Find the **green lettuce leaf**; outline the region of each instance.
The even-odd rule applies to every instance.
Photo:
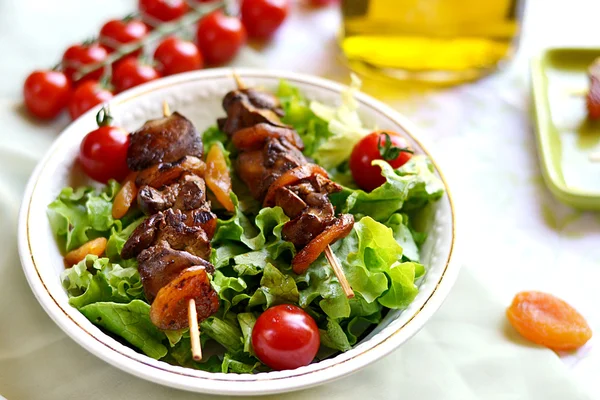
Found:
[[[262,249],[267,242],[273,238],[281,238],[281,230],[283,226],[289,219],[280,207],[266,208],[261,209],[254,221],[254,222],[241,211],[237,197],[232,194],[232,199],[236,208],[233,216],[227,220],[218,219],[217,229],[213,239],[213,243],[226,243],[227,240],[237,242],[241,242],[247,246],[250,250],[257,250]]]
[[[150,305],[140,300],[134,300],[129,303],[123,304],[108,302],[98,302],[84,306],[80,310],[90,321],[114,334],[118,335],[150,357],[156,359],[160,359],[167,354],[167,348],[162,342],[166,339],[165,334],[153,325],[149,318]]]
[[[341,351],[345,351],[350,350],[351,346],[346,335],[340,325],[334,320],[328,318],[327,322],[326,329],[320,329],[320,334],[321,344],[332,349],[336,349]]]
[[[251,373],[260,366],[263,365],[254,358],[241,354],[233,355],[229,353],[225,353],[222,363],[221,368],[221,372],[226,373],[230,372],[237,373]]]
[[[416,269],[422,269],[422,265],[411,262],[407,262],[401,263],[397,262],[391,266],[388,272],[391,282],[389,290],[384,295],[378,299],[379,303],[386,307],[395,309],[407,307],[414,299],[418,292],[418,287],[415,285]]]
[[[101,191],[97,190],[91,187],[84,187],[74,190],[70,187],[64,188],[56,199],[48,206],[47,213],[52,230],[56,236],[63,252],[67,252],[77,248],[90,240],[101,236],[108,237],[110,230],[117,222],[112,217],[112,201],[120,188],[119,184],[112,179]]]
[[[254,355],[251,342],[253,328],[256,322],[256,316],[252,313],[240,313],[236,316],[241,329],[243,337],[244,345],[243,351],[252,355]]]
[[[319,299],[318,305],[329,318],[334,319],[346,318],[350,316],[350,304],[331,268],[325,258],[321,256],[318,260],[311,264],[309,268],[301,275],[296,278],[297,282],[305,283],[307,287],[299,291],[299,306],[306,309],[315,299]]]
[[[88,255],[85,259],[72,267],[65,270],[61,275],[61,280],[70,297],[68,302],[75,307],[79,308],[95,302],[106,302],[127,303],[135,299],[144,299],[143,288],[139,274],[136,268],[131,267],[123,268],[119,265],[111,263],[108,258],[99,258],[94,255]]]
[[[242,278],[236,277],[228,277],[218,270],[213,274],[212,285],[213,289],[217,292],[222,302],[223,307],[223,313],[226,314],[232,305],[235,305],[243,299],[235,295],[245,291],[247,288],[246,282]]]
[[[225,318],[220,318],[216,316],[212,316],[201,322],[201,331],[227,349],[230,353],[239,353],[243,351],[244,343],[243,336],[235,315],[233,315],[233,320]],[[227,314],[232,316],[232,313]]]
[[[283,122],[294,127],[303,141],[305,148],[303,153],[311,158],[317,150],[331,135],[328,128],[328,123],[324,120],[316,116],[311,109],[309,101],[301,94],[298,88],[291,85],[286,80],[281,80],[279,86],[277,93],[285,113],[283,118]]]
[[[409,226],[409,217],[405,214],[393,213],[385,223],[385,225],[392,229],[393,235],[396,241],[400,244],[403,249],[403,257],[408,260],[416,262],[419,262],[420,258],[420,253],[419,248],[413,236],[413,232]]]
[[[263,305],[265,309],[275,305],[285,303],[298,304],[299,298],[299,293],[295,282],[292,276],[283,273],[271,264],[269,262],[265,267],[260,283],[261,286],[254,292],[248,303],[249,307],[253,307]]]
[[[202,137],[204,152],[206,155],[213,144],[218,143],[223,145],[227,143],[228,139],[227,135],[223,132],[219,130],[216,125],[208,128],[203,132]]]

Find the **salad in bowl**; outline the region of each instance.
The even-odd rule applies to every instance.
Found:
[[[60,276],[71,305],[97,326],[151,358],[186,367],[215,372],[251,373],[297,368],[350,349],[377,325],[390,309],[404,309],[418,293],[418,282],[428,268],[420,262],[420,246],[426,236],[411,223],[420,210],[441,197],[444,189],[426,155],[415,155],[402,133],[365,128],[356,112],[355,85],[344,92],[339,108],[307,100],[297,88],[282,79],[276,94],[238,84],[238,88],[227,93],[223,100],[225,116],[215,115],[215,124],[200,133],[186,117],[165,107],[163,117],[148,121],[132,134],[112,125],[107,108],[98,113],[98,129],[89,133],[81,143],[79,162],[89,177],[105,185],[66,187],[48,207],[48,216],[68,266]]]
[[[243,80],[236,83],[230,70],[221,69],[167,78],[119,95],[110,102],[110,110],[92,111],[78,119],[58,138],[34,172],[26,189],[20,216],[19,247],[23,269],[34,294],[59,327],[90,352],[121,369],[154,382],[198,392],[226,394],[266,394],[293,390],[326,382],[362,368],[401,345],[424,325],[449,293],[459,267],[451,261],[455,238],[453,205],[438,167],[415,136],[415,128],[401,115],[357,90],[318,78],[287,72],[238,70]]]

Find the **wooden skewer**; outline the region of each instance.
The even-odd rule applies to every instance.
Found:
[[[200,338],[200,332],[197,315],[196,308],[196,304],[194,299],[190,299],[188,303],[188,320],[192,354],[194,361],[202,361],[202,352]],[[171,115],[170,107],[166,99],[163,103],[163,114],[165,118]]]
[[[232,73],[232,74],[238,88],[239,89],[244,90],[242,89],[246,89],[246,85],[243,82],[240,77],[234,69]]]
[[[163,113],[164,117],[169,117],[171,114],[170,108],[168,103],[165,99],[163,102]]]
[[[355,295],[350,285],[338,260],[331,249],[332,248],[328,245],[325,250],[325,255],[335,274],[347,298],[353,298]],[[245,89],[246,86],[237,73],[233,70],[232,75],[239,90],[240,89]]]
[[[202,361],[202,352],[200,338],[200,333],[196,309],[196,304],[194,299],[190,299],[188,303],[188,316],[189,328],[191,343],[191,348],[194,361]]]
[[[352,299],[355,295],[347,279],[337,258],[333,253],[331,248],[328,244],[324,252],[326,257],[334,272],[347,298]]]

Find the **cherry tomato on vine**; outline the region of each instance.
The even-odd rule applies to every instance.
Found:
[[[68,48],[63,55],[62,62],[64,74],[74,82],[74,75],[78,68],[79,68],[104,61],[108,56],[108,50],[101,45],[95,42],[85,42],[85,43],[74,45]],[[105,68],[100,68],[89,73],[77,80],[78,83],[88,79],[94,79],[98,80],[104,74]]]
[[[207,62],[211,64],[223,64],[232,60],[246,41],[246,31],[240,20],[236,17],[225,15],[220,9],[209,14],[201,19],[198,25],[197,32],[197,42],[201,52]]]
[[[320,337],[318,328],[313,318],[300,308],[294,305],[284,304],[271,307],[259,316],[252,330],[252,346],[257,356],[263,363],[276,370],[293,369],[310,364],[314,358],[320,346]]]
[[[164,76],[200,69],[203,67],[203,58],[198,48],[194,43],[180,39],[176,37],[168,37],[159,44],[154,53],[154,58],[157,63],[157,70]]]
[[[289,0],[243,0],[241,6],[241,19],[244,26],[248,33],[248,37],[259,39],[267,39],[272,36],[283,22],[287,16],[290,8]]]
[[[110,20],[103,25],[100,31],[99,41],[110,51],[116,50],[120,45],[134,43],[139,41],[145,37],[148,33],[148,28],[142,21],[130,18],[126,18],[121,20]],[[141,49],[130,54],[138,57],[141,53]]]
[[[97,105],[108,101],[113,97],[113,93],[104,87],[100,82],[94,80],[90,80],[83,83],[76,88],[72,95],[68,105],[69,114],[73,120],[74,120],[87,111]]]
[[[98,129],[92,131],[85,136],[80,145],[79,161],[83,169],[88,176],[95,180],[106,184],[110,178],[118,181],[122,181],[130,171],[127,166],[126,160],[129,143],[129,137],[128,132],[121,128],[109,125],[112,120],[106,108],[102,108],[98,113],[96,118],[98,125]]]
[[[385,160],[394,168],[398,168],[405,164],[412,156],[413,152],[410,148],[405,138],[401,135],[397,133],[389,131],[375,131],[366,136],[357,143],[354,147],[349,160],[349,165],[353,178],[360,188],[367,191],[371,191],[385,183],[385,179],[381,174],[381,168],[375,165],[371,165],[372,160]]]
[[[153,66],[142,63],[138,58],[130,56],[122,60],[115,66],[112,78],[112,82],[117,92],[121,92],[128,89],[156,79],[160,78],[160,74]]]
[[[188,12],[189,8],[185,0],[139,0],[138,7],[141,13],[163,22],[167,22],[175,20],[183,16]]]
[[[28,76],[24,82],[23,93],[25,105],[30,112],[37,117],[45,119],[50,119],[56,117],[64,108],[68,102],[71,95],[71,85],[69,80],[63,72],[50,70],[51,71],[35,71]]]

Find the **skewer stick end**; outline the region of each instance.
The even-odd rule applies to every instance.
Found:
[[[170,108],[168,102],[165,100],[164,100],[162,105],[163,107],[163,113],[164,117],[169,117],[171,114]]]
[[[244,83],[241,79],[241,78],[234,69],[233,71],[232,69],[232,75],[235,81],[238,88],[239,89],[241,90],[246,89],[246,85]]]
[[[343,270],[337,258],[334,254],[330,246],[328,245],[325,250],[325,255],[333,270],[345,294],[348,299],[354,298],[355,294],[346,278]]]
[[[200,338],[200,332],[198,324],[197,314],[196,309],[196,304],[194,299],[190,299],[188,303],[188,319],[190,335],[191,346],[192,356],[195,361],[202,361],[202,352]]]

